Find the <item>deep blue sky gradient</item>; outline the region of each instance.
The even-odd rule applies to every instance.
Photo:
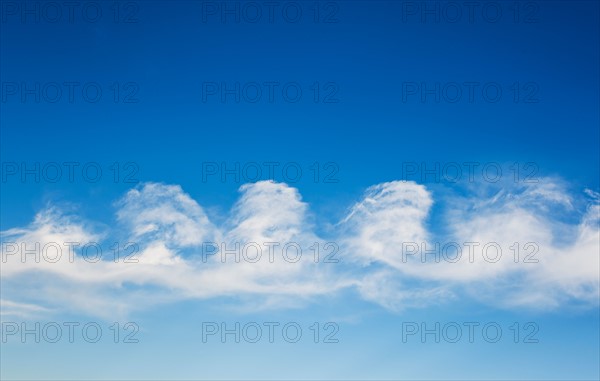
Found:
[[[18,16],[7,15],[2,27],[1,73],[3,82],[45,83],[71,81],[100,83],[105,93],[96,105],[83,101],[80,94],[71,105],[64,94],[59,103],[34,103],[32,95],[22,104],[16,94],[2,104],[2,161],[93,161],[105,163],[135,161],[140,167],[138,179],[181,183],[187,191],[219,202],[222,193],[233,194],[238,184],[200,184],[201,162],[296,161],[306,163],[335,161],[340,167],[339,184],[317,187],[323,197],[349,192],[354,195],[368,185],[402,177],[401,162],[537,162],[541,175],[557,174],[586,187],[598,190],[598,120],[599,43],[597,2],[539,2],[534,12],[536,23],[513,23],[513,10],[505,2],[501,22],[489,23],[477,12],[472,25],[465,16],[458,23],[435,22],[432,15],[422,24],[419,15],[408,15],[403,23],[403,2],[338,2],[337,23],[312,23],[309,2],[303,3],[305,15],[299,24],[286,23],[281,16],[275,16],[275,23],[234,23],[231,15],[223,25],[217,14],[202,22],[202,2],[182,1],[168,3],[146,1],[138,3],[137,24],[114,24],[106,4],[103,18],[95,24],[76,18],[74,23],[20,23]],[[230,95],[223,105],[215,95],[202,103],[202,82],[241,82],[300,82],[305,93],[299,103],[285,103],[279,94],[274,102],[235,103]],[[457,103],[435,102],[432,95],[422,104],[417,95],[402,101],[402,82],[446,83],[467,81],[500,83],[504,95],[498,103],[486,103],[479,92],[471,104],[465,97]],[[2,197],[4,220],[31,209],[22,202],[41,196],[43,187],[10,183],[3,185],[5,196],[27,193],[32,197]],[[114,105],[108,85],[114,82],[136,82],[138,103]],[[315,104],[308,86],[315,82],[336,82],[338,103]],[[513,103],[511,84],[537,83],[536,103]],[[309,180],[299,188],[310,199],[313,185]],[[123,188],[112,187],[106,192],[121,193]]]

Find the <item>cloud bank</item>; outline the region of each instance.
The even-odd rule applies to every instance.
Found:
[[[431,191],[416,182],[394,181],[371,186],[349,210],[346,217],[337,223],[333,239],[320,237],[308,204],[304,202],[298,190],[283,183],[264,181],[241,186],[239,199],[223,223],[213,223],[202,206],[176,185],[145,183],[126,193],[116,204],[116,224],[101,231],[94,224],[52,206],[40,211],[29,225],[2,231],[2,316],[24,316],[58,310],[104,317],[123,315],[164,303],[193,299],[229,298],[234,304],[246,299],[263,308],[282,308],[302,306],[323,296],[334,296],[344,290],[353,291],[356,296],[395,311],[466,298],[502,308],[554,309],[569,304],[597,307],[600,294],[599,270],[600,236],[600,195],[589,190],[572,196],[563,181],[546,178],[537,183],[492,185],[484,192],[470,192],[466,195],[446,197],[435,201]],[[434,201],[443,211],[432,216]],[[103,256],[94,257],[100,247]]]

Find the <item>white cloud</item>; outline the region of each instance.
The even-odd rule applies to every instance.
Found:
[[[147,183],[143,187],[131,190],[117,203],[120,208],[117,213],[118,220],[123,223],[130,229],[132,241],[147,240],[161,240],[169,243],[169,246],[183,247],[199,245],[203,242],[214,239],[217,232],[215,227],[209,220],[203,208],[178,186],[153,183]]]
[[[0,299],[0,319],[4,321],[7,317],[10,318],[21,318],[26,319],[43,314],[47,314],[51,312],[51,310],[35,304],[20,303],[9,300],[4,299]]]
[[[377,303],[390,310],[395,311],[400,311],[409,308],[416,308],[436,304],[444,304],[457,298],[449,288],[437,285],[421,286],[417,287],[413,284],[411,285],[401,282],[401,277],[396,273],[390,269],[374,271],[363,277],[357,285],[359,293],[365,299]]]
[[[349,214],[340,225],[343,231],[341,239],[345,253],[350,254],[353,259],[368,263],[374,261],[379,261],[394,266],[401,266],[402,257],[397,253],[403,242],[421,242],[427,240],[429,235],[425,224],[430,208],[433,203],[431,195],[424,186],[412,182],[400,181],[384,183],[368,188],[362,200],[354,205]]]
[[[49,243],[80,242],[85,243],[98,240],[99,236],[72,222],[70,218],[59,214],[56,208],[41,213],[29,227],[2,232],[3,256],[8,261],[2,265],[3,293],[10,295],[17,294],[25,299],[40,303],[48,303],[69,310],[107,316],[146,307],[155,303],[191,298],[207,298],[223,296],[266,296],[272,298],[295,297],[294,305],[313,296],[330,293],[342,287],[340,281],[329,275],[331,271],[314,262],[306,250],[320,239],[307,229],[306,206],[301,200],[297,189],[268,181],[242,186],[240,200],[232,210],[230,219],[220,230],[208,220],[201,207],[178,187],[159,184],[147,184],[130,192],[116,204],[120,207],[117,213],[119,222],[130,230],[126,240],[138,243],[137,263],[113,262],[113,252],[106,253],[108,245],[101,245],[106,260],[90,263],[82,259],[80,252],[72,262],[66,254],[56,263],[29,261],[21,263],[21,244],[26,242],[29,248],[39,241],[41,247]],[[201,256],[203,243],[212,241],[224,245],[226,250],[231,250],[238,243],[240,262],[235,262],[235,255],[227,255],[223,264],[220,254]],[[265,247],[260,262],[244,261],[242,248],[257,244],[261,245],[270,241],[275,253],[272,263]],[[299,246],[304,253],[298,262],[285,261],[281,252],[287,242]],[[7,256],[7,242],[18,242],[18,251]],[[35,273],[43,275],[29,282],[26,292],[19,286]],[[295,249],[290,247],[290,259],[296,255]],[[51,212],[54,218],[44,218]],[[249,254],[254,261],[254,250]],[[198,255],[188,255],[195,250]]]
[[[577,225],[571,225],[561,220],[565,209],[573,210],[573,198],[566,191],[563,184],[552,179],[540,179],[540,183],[520,185],[506,185],[488,197],[474,196],[446,199],[446,212],[441,223],[446,227],[444,235],[427,232],[429,205],[429,193],[415,184],[397,182],[383,184],[368,191],[363,201],[356,204],[346,223],[352,226],[347,246],[354,257],[365,258],[373,264],[380,264],[397,276],[407,288],[424,293],[444,289],[448,292],[465,294],[495,306],[547,308],[556,307],[571,300],[596,305],[600,294],[599,271],[600,235],[598,227],[598,197],[588,198],[588,209]],[[368,288],[368,295],[373,298],[373,282],[381,278],[381,274],[373,273],[374,280],[365,279],[363,286]],[[384,306],[389,304],[389,291],[376,289]],[[450,243],[460,247],[463,255],[458,258]],[[424,254],[426,249],[435,251],[439,255],[439,261],[431,254]],[[406,243],[416,243],[418,249],[411,252]],[[444,247],[449,249],[447,258],[441,255]],[[497,247],[502,252],[496,261]],[[488,257],[484,257],[486,244]],[[517,246],[520,251],[516,259]],[[392,277],[388,271],[386,279]],[[471,248],[473,255],[467,254]]]
[[[2,278],[3,296],[10,296],[11,306],[38,306],[43,309],[30,311],[64,310],[108,317],[163,303],[192,298],[200,299],[234,296],[244,305],[258,304],[265,308],[296,307],[316,297],[355,287],[360,296],[392,310],[423,306],[468,296],[489,304],[505,307],[556,307],[572,302],[597,304],[599,293],[599,195],[587,190],[587,208],[576,225],[562,219],[565,213],[577,213],[582,198],[568,194],[564,183],[554,179],[541,179],[538,184],[504,185],[465,197],[440,200],[445,211],[438,221],[431,221],[432,195],[424,186],[411,182],[395,181],[371,186],[337,226],[336,241],[340,247],[341,264],[315,263],[311,247],[317,241],[322,246],[325,241],[316,234],[309,208],[296,188],[268,181],[242,185],[240,199],[233,207],[227,220],[220,227],[211,222],[204,209],[178,186],[149,183],[132,190],[116,203],[118,226],[113,231],[99,232],[93,225],[63,214],[55,207],[40,212],[29,226],[2,231]],[[45,245],[50,242],[99,242],[106,251],[116,235],[139,244],[138,263],[115,263],[109,255],[97,263],[83,261],[79,250],[73,264],[65,253],[57,263],[20,261],[21,243]],[[467,254],[455,262],[421,262],[419,256],[403,256],[403,244],[409,242],[424,243],[428,246],[449,242],[496,242],[503,248],[503,256],[498,262],[488,263],[478,251],[472,264]],[[220,254],[207,255],[203,244],[210,241],[225,245],[229,251],[237,244],[248,249],[253,258],[255,243],[262,247],[262,259],[255,263],[242,259],[236,264],[231,253],[223,264]],[[515,242],[539,245],[538,263],[515,263],[510,247]],[[294,264],[284,260],[281,251],[283,245],[293,242],[303,249],[302,258]],[[267,241],[280,243],[272,263],[264,245]],[[7,241],[19,243],[14,255],[8,255]],[[443,233],[430,229],[429,225],[444,226]]]

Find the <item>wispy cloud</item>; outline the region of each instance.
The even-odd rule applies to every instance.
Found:
[[[10,302],[3,300],[3,310],[43,314],[50,309],[102,316],[126,315],[132,311],[179,300],[236,297],[239,307],[249,303],[268,308],[298,307],[319,296],[333,294],[344,289],[354,289],[360,297],[396,311],[466,297],[507,308],[517,307],[550,308],[572,302],[597,305],[599,294],[599,196],[590,190],[584,195],[570,195],[564,183],[555,179],[542,179],[536,184],[504,186],[484,194],[476,193],[445,200],[441,220],[433,222],[430,212],[434,202],[432,194],[424,185],[401,181],[378,184],[367,189],[363,197],[350,208],[347,217],[336,225],[335,238],[341,264],[315,262],[314,243],[325,244],[312,222],[309,205],[303,202],[298,190],[285,184],[268,181],[242,185],[240,197],[223,224],[213,223],[200,205],[178,186],[149,182],[131,190],[115,203],[117,223],[113,230],[99,231],[95,225],[51,207],[39,212],[29,226],[2,231],[2,290]],[[33,254],[27,254],[25,264],[21,260],[22,250],[53,243],[96,242],[106,251],[116,236],[137,244],[134,264],[111,260],[113,253],[94,263],[82,260],[80,247],[70,257],[65,250],[60,260],[35,262]],[[461,245],[476,241],[472,254],[436,261],[434,254],[420,255],[449,241]],[[285,243],[294,243],[304,251],[298,261],[283,260],[281,252]],[[496,261],[485,260],[483,249],[484,243],[494,243],[502,248],[502,256]],[[562,209],[577,214],[584,203],[578,223],[564,221]],[[242,246],[252,253],[252,260],[234,261]],[[221,253],[207,252],[206,242],[212,242],[225,251],[225,262]],[[441,224],[447,227],[441,235],[428,227]],[[265,243],[276,245],[276,256],[266,252]],[[524,263],[523,258],[533,252],[536,262]],[[262,246],[262,257],[257,261],[255,244]],[[292,258],[296,249],[289,247]]]

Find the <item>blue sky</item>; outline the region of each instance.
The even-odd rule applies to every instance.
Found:
[[[2,288],[2,379],[599,379],[599,370],[599,119],[600,9],[597,1],[480,2],[473,8],[466,2],[355,1],[325,2],[214,2],[186,1],[84,2],[74,8],[50,1],[2,2],[0,21],[0,101]],[[296,243],[304,250],[301,260],[292,264],[278,255],[273,263],[222,263],[218,255],[207,254],[206,242],[240,246],[263,242]],[[58,343],[21,341],[21,323],[36,324],[98,323],[104,334],[97,344],[63,337]],[[91,264],[77,248],[74,259],[36,263],[11,244],[50,244],[98,242],[105,256]],[[258,344],[213,334],[203,343],[203,322],[242,326],[254,322],[265,329]],[[277,330],[272,344],[266,337],[265,322],[297,323],[304,333],[298,342],[289,344]],[[464,254],[457,262],[419,255],[436,244],[458,243]],[[483,260],[481,251],[469,262],[465,242],[499,245],[503,255],[497,262]],[[467,338],[469,322],[499,326],[504,335],[494,343],[476,329],[472,344]],[[123,251],[128,242],[136,243],[138,263],[112,262],[113,242]],[[433,335],[402,335],[412,323],[430,329],[440,323],[440,344]],[[317,241],[322,258],[336,246],[338,263],[314,263],[312,245]],[[463,328],[461,340],[451,344],[441,333],[454,323]],[[127,322],[135,322],[137,343],[123,343]],[[117,322],[121,334],[115,344],[111,325]],[[335,328],[337,343],[321,342]],[[421,252],[407,255],[408,243],[416,243]],[[319,342],[314,344],[314,322],[318,322]],[[523,342],[534,329],[536,342]],[[7,334],[16,322],[20,332]]]

